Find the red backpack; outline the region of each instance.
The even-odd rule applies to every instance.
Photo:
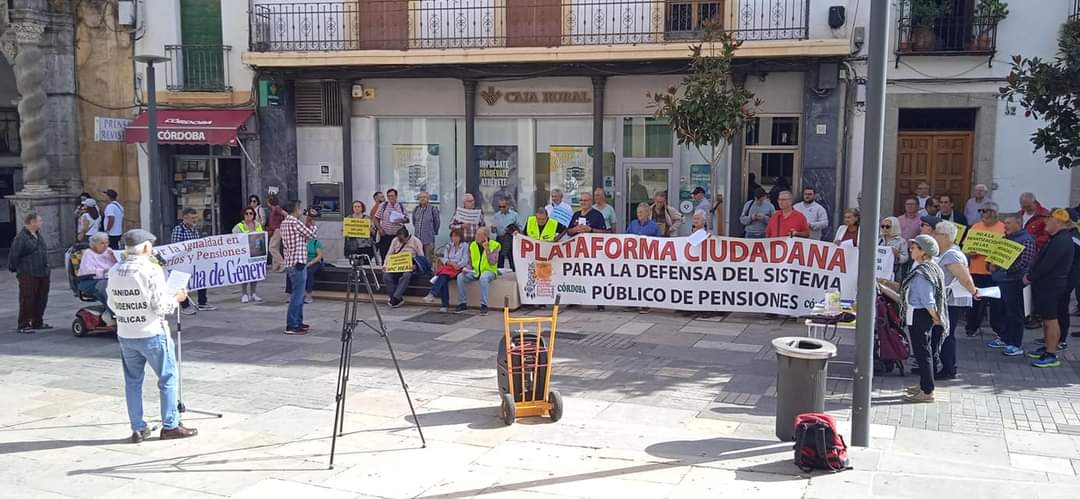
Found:
[[[842,437],[836,429],[835,419],[830,415],[822,413],[805,413],[797,415],[794,421],[795,429],[794,462],[803,472],[809,472],[817,469],[835,472],[850,468],[850,462],[847,453],[847,447]]]
[[[877,342],[877,357],[889,367],[899,364],[901,376],[903,373],[903,364],[910,356],[910,348],[906,337],[901,328],[899,315],[895,306],[890,303],[889,299],[883,296],[879,296],[876,303],[875,334]]]

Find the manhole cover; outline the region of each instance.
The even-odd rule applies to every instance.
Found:
[[[469,314],[457,314],[432,311],[434,312],[427,312],[405,319],[404,322],[417,322],[444,325],[456,324],[473,316]]]

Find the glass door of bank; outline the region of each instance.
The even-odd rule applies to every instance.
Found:
[[[667,190],[670,204],[671,194],[672,168],[670,164],[624,164],[622,177],[623,187],[619,190],[623,193],[619,219],[622,225],[621,231],[625,231],[630,222],[637,218],[636,209],[640,203],[652,204],[656,193]]]

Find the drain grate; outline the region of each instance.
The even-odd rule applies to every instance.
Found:
[[[585,339],[589,336],[583,333],[571,332],[557,332],[557,341],[571,341],[575,342],[580,341]]]

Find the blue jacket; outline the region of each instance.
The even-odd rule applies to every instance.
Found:
[[[1036,252],[1036,243],[1034,238],[1025,230],[1021,230],[1014,234],[1004,236],[1010,240],[1024,245],[1024,250],[1009,269],[998,269],[993,272],[991,276],[993,282],[998,283],[1006,283],[1010,282],[1017,283],[1022,282],[1023,275],[1026,275],[1030,268]]]

